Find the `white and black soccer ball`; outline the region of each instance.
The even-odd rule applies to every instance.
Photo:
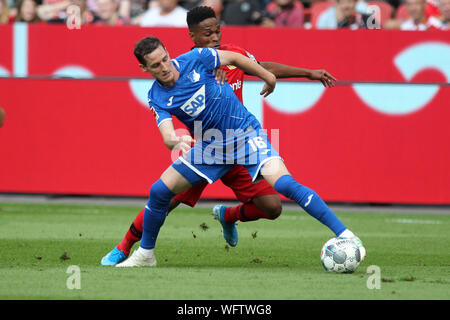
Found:
[[[353,240],[349,239],[335,237],[327,241],[322,248],[321,253],[321,258],[322,264],[325,270],[330,272],[341,273],[353,273],[359,265],[361,261],[361,257],[359,249],[355,242]]]

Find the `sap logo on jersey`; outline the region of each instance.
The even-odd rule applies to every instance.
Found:
[[[198,90],[197,90],[193,96],[181,106],[181,109],[187,114],[192,117],[194,117],[201,113],[205,108],[205,85],[204,85]]]

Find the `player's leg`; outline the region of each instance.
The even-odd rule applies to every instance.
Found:
[[[145,209],[142,209],[131,224],[124,237],[114,249],[104,256],[101,261],[101,265],[115,265],[121,262],[127,258],[134,244],[142,239],[143,220]],[[168,214],[173,210],[181,203],[183,203],[189,206],[194,207],[208,183],[206,181],[200,183],[177,195],[170,201]]]
[[[132,247],[136,242],[140,241],[142,234],[142,223],[144,215],[144,209],[139,212],[139,213],[135,218],[126,233],[124,237],[117,246],[116,246],[101,259],[101,265],[106,266],[110,266],[115,265],[125,260],[129,255],[130,251]]]
[[[173,198],[171,199],[167,215],[182,203],[183,203],[191,207],[194,207],[200,198],[203,191],[206,187],[209,184],[205,181],[193,186],[187,190],[178,194]],[[141,239],[142,233],[143,216],[144,216],[145,209],[142,209],[130,227],[124,240],[126,241],[124,248],[128,248],[128,253],[133,244]],[[125,239],[128,235],[128,239]],[[119,244],[119,249],[121,249]]]
[[[347,228],[342,223],[328,207],[325,203],[314,191],[307,187],[299,184],[291,175],[281,159],[275,158],[266,163],[261,170],[261,174],[271,186],[281,194],[292,200],[293,200],[312,216],[327,226],[338,236]]]
[[[275,220],[280,216],[282,212],[282,208],[281,199],[279,194],[270,194],[264,195],[254,197],[247,207],[243,211],[248,220],[246,221],[252,221],[260,219],[258,218],[263,218],[271,220]],[[258,209],[263,212],[264,212],[264,216],[251,216],[254,210],[250,208],[254,205]]]
[[[261,219],[266,219],[273,220],[279,217],[282,211],[281,200],[279,194],[270,194],[264,195],[256,196],[238,205],[231,207],[225,207],[225,220],[229,223],[233,223],[237,221],[245,222],[254,221]]]
[[[273,158],[266,163],[261,170],[261,173],[268,183],[273,186],[276,191],[294,201],[308,213],[315,218],[328,227],[334,232],[336,236],[351,238],[355,240],[360,248],[362,260],[365,255],[365,250],[360,240],[345,226],[325,203],[316,192],[307,187],[300,184],[291,176],[283,161],[279,158]]]
[[[150,190],[150,198],[144,212],[142,237],[139,248],[125,261],[116,265],[117,267],[156,266],[156,260],[153,252],[159,231],[165,220],[169,208],[170,200],[177,194],[187,189],[192,185],[176,170],[171,166],[161,175],[161,178],[153,184]]]
[[[135,243],[141,240],[143,227],[143,221],[145,210],[146,209],[142,209],[135,218],[131,224],[125,235],[119,243],[114,249],[107,253],[101,260],[101,265],[106,266],[115,265],[125,260],[129,255],[131,250]],[[181,203],[174,198],[170,201],[168,213],[177,207]]]
[[[231,246],[236,246],[238,241],[238,234],[236,226],[236,221],[242,221],[244,222],[257,220],[261,218],[270,219],[274,219],[280,215],[281,211],[281,201],[278,193],[264,180],[254,183],[247,169],[240,165],[236,165],[225,174],[221,179],[223,184],[232,189],[238,200],[243,203],[236,206],[228,207],[221,205],[217,205],[213,207],[212,214],[222,225],[222,229],[223,235],[227,243]]]
[[[272,220],[277,218],[281,212],[281,202],[278,195],[265,195],[253,199],[237,206],[231,207],[227,207],[223,205],[217,205],[213,207],[212,213],[215,219],[219,220],[222,225],[222,232],[225,239],[228,244],[233,247],[237,245],[238,241],[238,234],[236,226],[236,221],[248,222],[257,220],[261,218],[271,219]],[[258,203],[259,207],[253,202],[255,199]],[[277,202],[280,202],[280,206],[278,206]]]
[[[257,220],[261,218],[268,219],[276,219],[281,213],[282,208],[279,194],[264,180],[254,183],[246,168],[237,164],[220,179],[227,186],[232,189],[237,198],[242,204],[231,207],[220,207],[224,211],[224,218],[226,222],[231,223],[238,221],[244,222]]]
[[[257,196],[248,201],[232,207],[225,207],[225,220],[229,223],[233,223],[238,221],[245,222],[255,221],[261,219],[265,219],[274,220],[279,217],[282,211],[281,200],[279,194],[272,194],[270,195],[265,195]]]

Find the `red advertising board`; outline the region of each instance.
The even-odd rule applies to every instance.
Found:
[[[244,102],[263,123],[264,128],[279,130],[279,151],[297,181],[315,189],[325,200],[343,202],[450,204],[450,107],[450,35],[445,32],[405,32],[380,30],[342,31],[242,28],[223,28],[223,43],[233,43],[245,48],[261,61],[275,61],[305,68],[326,68],[342,82],[329,90],[311,82],[279,81],[275,91],[266,101],[258,96],[262,83],[249,80],[244,86]],[[167,29],[90,27],[79,30],[69,30],[62,26],[37,25],[24,28],[0,27],[0,34],[6,49],[0,52],[0,104],[6,111],[7,119],[0,131],[0,192],[115,195],[146,196],[151,185],[171,162],[171,155],[162,142],[151,112],[146,108],[145,97],[152,80],[130,79],[147,76],[140,71],[133,53],[134,42],[147,35],[156,35],[162,39],[173,57],[190,49],[192,45],[185,29]],[[218,182],[205,189],[204,198],[232,198],[233,194]],[[35,79],[35,76],[77,76],[84,79]],[[24,78],[8,78],[4,70],[13,75],[20,68]]]

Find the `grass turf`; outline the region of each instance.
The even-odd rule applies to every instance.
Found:
[[[448,245],[450,238],[450,215],[359,213],[336,212],[342,221],[361,237],[369,254],[354,274],[332,274],[324,271],[319,258],[321,246],[333,235],[327,228],[302,211],[286,211],[275,221],[262,220],[238,225],[239,245],[230,249],[222,238],[220,224],[212,218],[209,209],[178,208],[170,214],[161,230],[155,251],[158,264],[157,268],[117,268],[100,266],[100,259],[120,241],[140,208],[129,206],[114,206],[0,203],[0,299],[199,299],[250,300],[275,299],[450,299],[450,253]],[[81,270],[80,289],[68,289],[67,282],[71,274],[66,272],[70,265],[77,265]],[[380,267],[380,289],[368,289],[367,283],[373,283],[367,270],[371,264]]]

